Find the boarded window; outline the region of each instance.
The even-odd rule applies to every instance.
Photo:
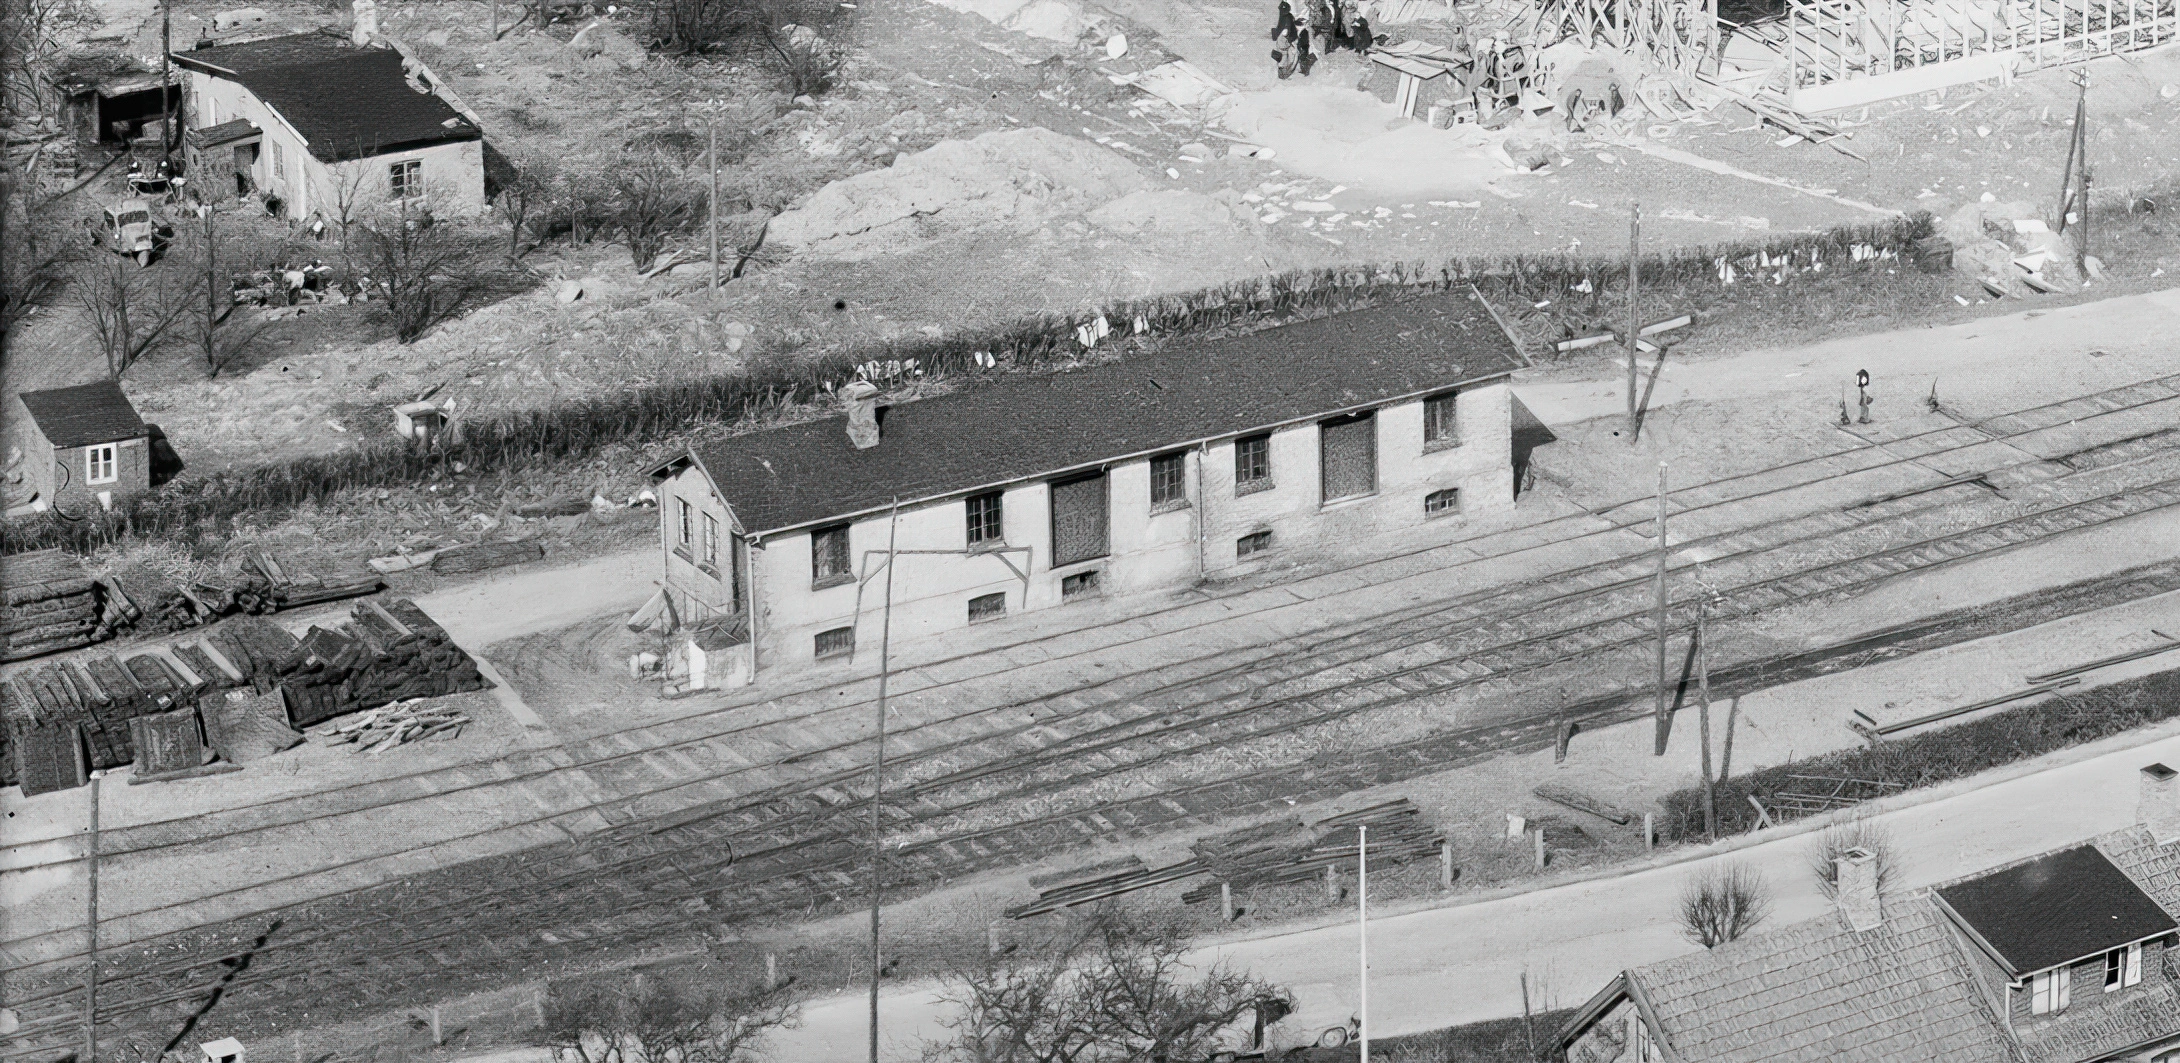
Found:
[[[968,620],[973,623],[1003,617],[1006,613],[1006,596],[1003,591],[975,597],[969,600],[967,610]]]
[[[1150,501],[1153,509],[1177,507],[1187,502],[1186,482],[1186,454],[1184,452],[1155,456],[1150,460]]]
[[[1103,472],[1090,477],[1052,484],[1050,488],[1052,516],[1053,566],[1061,566],[1105,556],[1109,552],[1107,480]]]
[[[1235,482],[1237,495],[1271,487],[1270,450],[1271,437],[1269,433],[1237,439],[1235,445]]]
[[[852,653],[854,646],[854,629],[850,627],[842,627],[818,633],[815,637],[815,656],[820,659],[844,656]]]
[[[1090,571],[1064,577],[1062,581],[1062,594],[1063,600],[1096,594],[1100,587],[1100,572]]]
[[[973,547],[986,544],[999,544],[1004,542],[1002,495],[999,491],[967,498],[966,511],[967,544]]]
[[[1323,500],[1327,502],[1371,494],[1376,490],[1376,441],[1374,412],[1367,412],[1320,422]]]
[[[1427,445],[1450,446],[1458,443],[1456,412],[1456,394],[1450,392],[1428,398],[1424,402],[1424,438]]]
[[[1273,534],[1267,530],[1252,533],[1238,538],[1236,545],[1236,558],[1246,558],[1266,552],[1270,549]]]
[[[279,141],[273,140],[272,147],[273,175],[275,179],[284,179],[284,158],[285,154],[283,145]]]
[[[1459,489],[1443,489],[1426,495],[1424,501],[1425,516],[1439,516],[1459,513]]]
[[[824,585],[850,581],[853,577],[848,525],[843,524],[816,530],[812,533],[813,583]]]

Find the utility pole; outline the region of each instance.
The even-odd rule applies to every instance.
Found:
[[[691,109],[705,118],[708,129],[709,202],[708,213],[710,272],[710,291],[715,303],[720,283],[718,212],[718,176],[717,127],[725,108],[724,102],[716,98],[692,105]]]
[[[2082,230],[2077,234],[2077,269],[2085,269],[2088,250],[2088,204],[2089,170],[2087,157],[2086,114],[2086,96],[2089,79],[2087,72],[2079,70],[2073,73],[2073,80],[2078,89],[2078,99],[2068,151],[2063,170],[2057,217],[2058,231],[2064,233],[2070,223],[2070,217],[2078,220]]]
[[[1627,365],[1627,414],[1630,434],[1636,430],[1638,412],[1637,401],[1638,376],[1636,362],[1640,329],[1639,304],[1639,270],[1640,212],[1639,201],[1630,201],[1630,235],[1626,347]]]
[[[1367,825],[1358,825],[1358,926],[1360,975],[1359,992],[1358,1027],[1360,1046],[1360,1063],[1369,1063],[1368,988],[1367,909]]]
[[[1718,833],[1717,814],[1715,804],[1715,778],[1712,770],[1711,747],[1711,701],[1708,683],[1707,602],[1698,601],[1694,634],[1697,656],[1698,698],[1704,809],[1707,835],[1715,842]]]
[[[877,703],[876,738],[871,805],[871,850],[870,973],[868,1063],[879,1063],[879,1006],[881,969],[880,918],[882,899],[882,864],[883,830],[881,810],[887,717],[887,698],[890,667],[890,623],[897,541],[899,504],[896,497],[889,522],[885,598],[881,632],[881,668]]]
[[[166,168],[166,175],[170,183],[172,179],[171,149],[175,134],[174,125],[179,117],[179,107],[171,82],[171,0],[161,0],[162,26],[162,46],[161,83],[163,123],[162,130],[162,162]]]
[[[1660,462],[1658,472],[1657,511],[1656,521],[1657,559],[1655,582],[1655,619],[1657,677],[1655,699],[1656,730],[1654,755],[1663,756],[1666,750],[1669,725],[1667,691],[1669,684],[1667,642],[1667,575],[1668,559],[1667,528],[1667,463]]]
[[[88,888],[87,918],[88,960],[85,984],[84,1037],[84,1063],[97,1063],[96,1019],[98,980],[98,921],[100,774],[93,771],[90,780],[89,833],[86,865]]]

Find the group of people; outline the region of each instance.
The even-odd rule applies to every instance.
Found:
[[[1341,48],[1351,48],[1360,53],[1366,52],[1375,40],[1368,20],[1352,0],[1280,0],[1272,38],[1275,44],[1272,54],[1280,80],[1288,79],[1298,71],[1306,77],[1317,59]]]

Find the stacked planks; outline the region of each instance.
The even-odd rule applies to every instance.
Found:
[[[1218,882],[1238,886],[1291,883],[1322,876],[1328,868],[1349,869],[1357,864],[1360,828],[1367,828],[1368,854],[1372,861],[1398,864],[1438,855],[1445,839],[1421,818],[1420,811],[1407,798],[1320,820],[1306,829],[1297,821],[1279,821],[1201,840],[1191,847]],[[1196,888],[1183,895],[1183,903],[1198,903],[1219,896],[1216,884]]]
[[[383,584],[374,574],[334,579],[296,569],[259,547],[246,550],[243,561],[220,576],[177,580],[141,564],[128,566],[107,579],[106,590],[115,607],[108,610],[110,626],[116,630],[143,633],[175,632],[232,615],[262,614],[376,592]]]
[[[1005,915],[1015,919],[1027,918],[1203,874],[1206,868],[1197,859],[1158,868],[1148,868],[1139,857],[1131,855],[1120,859],[1033,877],[1029,884],[1042,890],[1037,900],[1007,909]]]
[[[395,702],[489,688],[475,663],[439,626],[409,600],[401,599],[384,605],[370,600],[356,606],[345,632],[313,627],[281,666],[282,686],[292,727],[306,728],[341,715],[377,708]]]
[[[87,645],[97,636],[102,616],[97,582],[84,573],[75,557],[58,549],[47,549],[9,556],[0,562],[0,572],[4,572],[4,596],[0,602],[0,661],[19,660]]]

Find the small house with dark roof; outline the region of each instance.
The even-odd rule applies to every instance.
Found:
[[[175,52],[172,63],[184,72],[187,137],[192,164],[205,161],[215,197],[255,190],[278,196],[288,216],[335,218],[345,200],[360,215],[391,206],[427,207],[436,213],[473,214],[485,208],[483,138],[475,121],[442,95],[442,87],[430,71],[387,41],[362,43],[320,31]]]
[[[152,483],[151,427],[146,425],[116,382],[102,381],[70,387],[22,393],[19,398],[28,415],[24,466],[26,486],[36,493],[32,504],[46,509],[57,505],[67,512],[102,507],[149,490]]]
[[[889,405],[864,381],[841,388],[846,414],[744,434],[693,448],[650,470],[660,487],[663,584],[680,622],[743,629],[754,658],[742,672],[841,659],[876,645],[888,543],[901,560],[892,574],[892,636],[933,633],[1104,595],[1167,591],[1324,557],[1353,556],[1399,538],[1513,505],[1510,373],[1526,363],[1481,300],[1460,294],[1360,310],[1220,339],[1178,341],[1157,352],[1056,374],[999,374],[943,395]]]
[[[1801,923],[1758,931],[1712,949],[1623,971],[1574,1013],[1555,1038],[1568,1063],[2175,1063],[2180,1060],[2180,955],[2172,952],[2180,926],[2180,776],[2160,763],[2143,768],[2136,826],[1926,889],[1880,894],[1873,856],[1853,849],[1837,863],[1835,911]]]

